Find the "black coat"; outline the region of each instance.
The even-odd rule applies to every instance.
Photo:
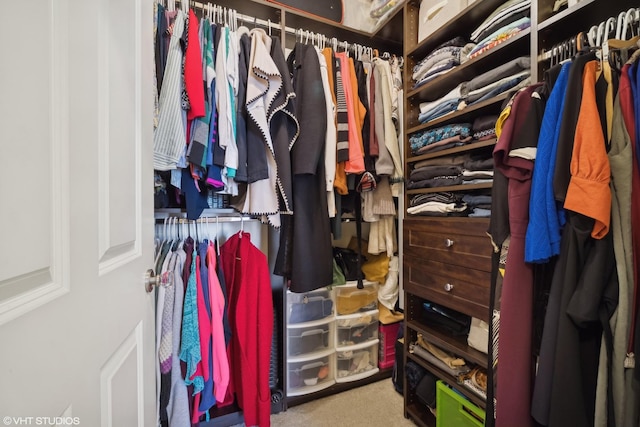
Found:
[[[332,284],[332,250],[325,185],[324,154],[326,135],[326,105],[317,52],[313,46],[297,43],[287,60],[288,67],[293,79],[293,85],[296,96],[295,113],[300,126],[300,133],[291,151],[291,159],[293,179],[293,199],[294,213],[292,218],[283,217],[283,227],[281,235],[281,243],[276,270],[291,278],[290,290],[294,292],[306,292]]]

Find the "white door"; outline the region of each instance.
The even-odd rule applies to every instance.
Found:
[[[152,79],[153,73],[152,1],[146,0],[15,0],[2,2],[0,58],[0,426],[13,425],[151,426],[155,424],[154,337],[153,295],[144,291],[143,274],[153,263]]]

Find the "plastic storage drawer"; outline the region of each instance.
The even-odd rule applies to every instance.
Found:
[[[294,357],[326,350],[333,346],[334,340],[333,336],[334,328],[334,320],[330,317],[329,320],[322,319],[322,320],[310,323],[288,325],[287,329],[288,345],[287,349],[289,357]]]
[[[463,397],[452,389],[442,381],[437,381],[436,390],[436,404],[437,410],[436,427],[449,427],[453,426],[460,427],[483,427],[485,418],[485,411],[475,405]]]
[[[360,345],[342,348],[336,350],[336,382],[342,382],[355,381],[373,375],[379,371],[378,364],[378,340]]]
[[[336,315],[347,315],[359,312],[377,309],[378,283],[364,280],[364,289],[357,289],[357,282],[347,282],[345,286],[336,287]]]
[[[378,319],[379,313],[377,309],[372,311],[345,316],[340,316],[336,317],[336,347],[351,346],[364,343],[378,338]]]
[[[402,322],[395,323],[386,325],[380,324],[379,329],[379,337],[380,341],[379,350],[379,355],[378,359],[380,368],[383,369],[389,368],[393,366],[395,362],[395,342],[396,344],[398,330],[402,324]]]
[[[334,316],[333,315],[334,306],[332,291],[323,288],[315,291],[304,293],[299,293],[287,292],[287,320],[288,324],[292,324],[310,322]]]
[[[335,383],[335,350],[331,349],[324,353],[321,357],[310,358],[306,359],[302,358],[291,358],[287,363],[288,374],[287,387],[287,394],[290,396],[296,396],[315,392],[331,386]]]

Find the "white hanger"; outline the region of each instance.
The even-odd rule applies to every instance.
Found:
[[[596,46],[597,37],[597,33],[598,27],[596,26],[592,26],[589,30],[587,34],[588,40],[589,40],[589,44],[592,48]]]
[[[598,47],[602,45],[603,37],[604,39],[605,27],[605,22],[601,22],[598,26],[597,32],[596,45]]]
[[[605,23],[603,41],[615,37],[615,33],[613,36],[609,36],[616,30],[616,18],[612,17],[609,17]]]
[[[622,31],[624,27],[625,21],[626,12],[622,11],[624,12],[620,12],[616,19],[616,23],[617,25],[616,30],[616,34],[615,38],[617,39],[621,39],[622,35]]]
[[[633,37],[633,21],[635,20],[635,16],[637,12],[637,9],[631,8],[625,14],[625,16],[623,28],[620,39],[625,40],[627,39],[627,30],[630,26],[631,28],[631,37]]]

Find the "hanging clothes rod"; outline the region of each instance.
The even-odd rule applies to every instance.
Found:
[[[213,7],[214,14],[218,13],[222,16],[226,16],[229,20],[233,19],[237,19],[247,24],[259,25],[268,29],[269,35],[272,28],[276,30],[281,31],[283,27],[274,22],[239,13],[233,9],[220,6],[210,2],[206,3],[188,0],[175,0],[175,2],[180,3],[184,1],[196,11],[200,10],[204,14]],[[284,30],[287,33],[308,41],[321,40],[323,44],[331,46],[336,50],[340,47],[346,51],[350,49],[355,53],[361,52],[363,49],[373,54],[373,48],[355,43],[349,43],[346,41],[340,41],[333,37],[328,37],[324,34],[312,32],[299,28],[298,29],[285,26]],[[159,3],[165,3],[160,0]]]
[[[638,35],[633,32],[640,33],[640,8],[631,8],[626,11],[622,11],[616,16],[611,17],[597,25],[590,27],[588,31],[581,32],[591,47],[597,48],[601,48],[608,38],[624,39]],[[577,35],[555,45],[550,49],[541,53],[538,57],[538,61],[546,61],[576,48],[575,44]],[[626,33],[630,27],[632,33]]]
[[[162,223],[165,219],[170,218],[177,218],[177,224],[191,224],[195,223],[202,224],[211,224],[229,222],[235,222],[258,221],[252,217],[244,216],[223,216],[201,217],[196,220],[189,220],[185,218],[177,216],[170,216],[168,217],[160,218],[156,218],[156,224]]]
[[[227,212],[210,212],[204,211],[202,216],[196,220],[186,220],[186,212],[177,211],[171,212],[155,212],[155,219],[157,224],[170,218],[174,218],[178,220],[180,224],[193,224],[194,221],[202,224],[219,222],[230,222],[253,221],[258,219],[246,215],[242,215],[231,209],[228,209]]]

